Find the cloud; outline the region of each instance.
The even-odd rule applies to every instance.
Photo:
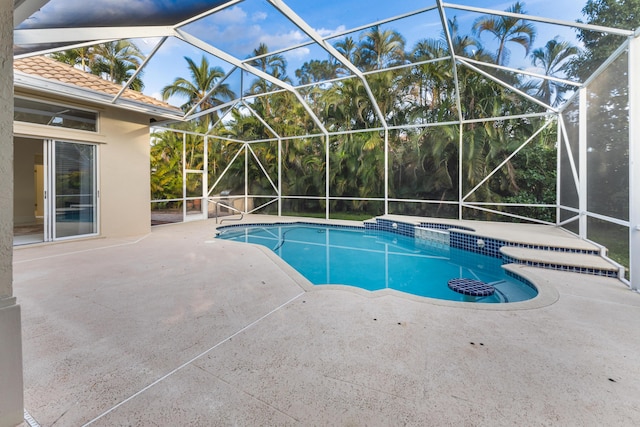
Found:
[[[324,28],[316,29],[316,31],[320,36],[324,38],[346,31],[346,29],[345,25],[341,25],[334,29],[326,29]]]
[[[286,33],[270,34],[262,34],[259,38],[259,42],[264,43],[268,46],[270,50],[275,50],[287,47],[301,43],[308,40],[308,36],[299,30],[292,30]]]
[[[198,59],[202,56],[203,52],[199,49],[184,42],[176,38],[169,37],[159,50],[154,58],[162,57],[167,58],[173,58],[174,66],[186,64],[182,57],[190,57],[194,59]],[[153,58],[151,61],[155,62]]]
[[[262,21],[266,19],[268,15],[267,14],[267,13],[259,11],[260,12],[255,12],[252,16],[252,20],[253,22]]]
[[[305,47],[301,48],[290,51],[285,52],[283,55],[289,62],[293,61],[300,62],[305,59],[309,57],[310,53],[311,52],[309,48]]]
[[[211,16],[207,23],[212,24],[230,25],[241,24],[245,22],[247,17],[247,14],[245,10],[239,6],[234,6],[230,8],[224,9],[212,15]]]
[[[140,50],[142,52],[146,55],[148,55],[162,39],[161,37],[153,37],[151,38],[140,38],[133,41]],[[165,44],[166,46],[166,41]]]
[[[241,59],[251,56],[253,51],[263,42],[272,51],[299,44],[309,40],[308,36],[296,28],[284,32],[272,27],[272,22],[267,19],[268,14],[262,11],[258,11],[250,15],[240,6],[235,6],[190,24],[184,28],[189,33]],[[290,57],[304,55],[299,52]]]
[[[262,34],[262,28],[258,25],[233,25],[222,28],[210,28],[207,37],[208,40],[212,40],[212,44],[231,54],[237,55],[242,58],[250,54],[252,50],[258,47],[260,35]]]

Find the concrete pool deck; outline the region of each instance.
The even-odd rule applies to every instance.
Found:
[[[42,426],[185,425],[591,425],[626,426],[640,424],[640,296],[616,279],[525,267],[519,269],[543,287],[554,290],[556,297],[535,305],[477,309],[473,305],[404,297],[394,293],[369,293],[348,288],[312,287],[265,248],[214,239],[216,224],[211,220],[156,227],[150,235],[127,239],[97,239],[18,248],[14,251],[14,292],[22,309],[25,397],[25,409]],[[291,219],[248,215],[243,222],[286,221]],[[547,238],[554,239],[554,229],[548,229]]]

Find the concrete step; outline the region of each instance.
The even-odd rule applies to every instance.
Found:
[[[587,274],[618,278],[621,277],[621,268],[599,255],[579,253],[525,248],[504,246],[500,250],[504,260],[507,263],[513,263],[536,267]]]

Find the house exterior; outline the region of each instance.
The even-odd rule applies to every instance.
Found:
[[[12,290],[12,251],[15,244],[32,243],[101,236],[110,237],[140,235],[150,232],[150,182],[149,173],[150,123],[181,118],[180,110],[162,102],[67,65],[42,56],[13,60],[12,43],[12,2],[1,2],[0,7],[0,58],[0,101],[3,106],[0,116],[0,229],[7,231],[0,233],[0,343],[0,425],[15,425],[22,420],[23,401],[20,309]]]
[[[150,123],[179,117],[180,110],[153,98],[131,90],[123,90],[121,86],[107,81],[99,77],[43,56],[15,59],[14,65],[15,93],[14,109],[14,245],[95,236],[113,237],[138,235],[150,232],[150,186],[149,169]]]

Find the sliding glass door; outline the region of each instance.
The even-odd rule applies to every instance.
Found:
[[[45,186],[48,190],[45,235],[46,241],[96,234],[98,230],[98,200],[96,162],[96,145],[56,141],[47,141],[47,153],[49,169],[48,178]]]

